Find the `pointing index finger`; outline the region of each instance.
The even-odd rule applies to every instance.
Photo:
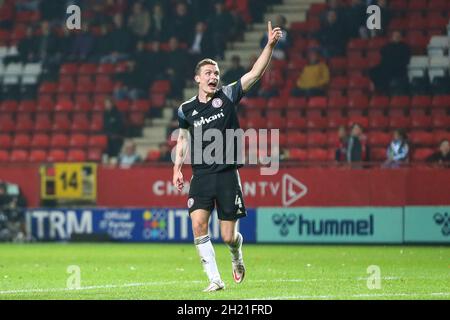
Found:
[[[268,29],[269,35],[272,31],[272,25],[271,21],[268,21]]]

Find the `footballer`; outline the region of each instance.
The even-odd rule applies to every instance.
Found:
[[[203,292],[210,292],[224,289],[225,285],[221,278],[216,262],[214,249],[208,234],[209,219],[212,211],[216,207],[220,225],[221,237],[229,248],[232,258],[232,273],[235,283],[241,283],[245,275],[245,268],[242,251],[243,237],[236,229],[237,220],[247,215],[243,199],[237,161],[223,161],[214,163],[202,161],[200,163],[193,162],[192,167],[193,174],[190,184],[188,203],[190,217],[192,222],[194,241],[202,264],[209,281],[209,285]],[[254,83],[260,79],[270,62],[275,45],[282,36],[282,30],[277,27],[273,29],[270,20],[267,25],[268,31],[268,42],[250,71],[235,82],[229,85],[220,87],[220,71],[216,61],[209,59],[202,60],[196,65],[194,78],[198,86],[198,95],[181,104],[178,110],[179,134],[176,147],[176,154],[173,172],[173,183],[176,188],[181,191],[184,185],[182,166],[186,157],[188,141],[190,134],[191,158],[194,162],[195,130],[206,131],[210,129],[220,130],[224,137],[226,129],[239,129],[239,124],[236,109],[237,104]],[[208,145],[209,141],[200,141],[202,152]]]

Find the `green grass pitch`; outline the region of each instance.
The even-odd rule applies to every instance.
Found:
[[[275,245],[244,245],[244,254],[247,270],[246,280],[240,285],[234,284],[231,274],[231,260],[227,248],[221,243],[215,244],[216,256],[222,277],[227,286],[225,290],[213,293],[200,292],[208,285],[195,248],[192,244],[52,244],[0,244],[0,299],[213,299],[426,299],[450,299],[450,247],[428,246],[329,246]],[[368,275],[367,268],[371,265],[379,266],[381,274],[381,289],[369,289],[367,283]],[[81,289],[67,289],[67,280],[71,275],[66,271],[71,264],[80,267]]]

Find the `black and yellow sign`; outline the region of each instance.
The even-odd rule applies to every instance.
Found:
[[[56,163],[54,164],[45,165],[41,167],[41,198],[44,200],[96,200],[97,166],[95,163]]]

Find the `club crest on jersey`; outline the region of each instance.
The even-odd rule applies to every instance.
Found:
[[[215,98],[214,100],[213,98],[212,105],[214,108],[218,108],[222,107],[223,103],[223,101],[219,98]]]
[[[187,204],[189,209],[190,208],[192,207],[194,203],[194,199],[193,198],[189,198]]]

